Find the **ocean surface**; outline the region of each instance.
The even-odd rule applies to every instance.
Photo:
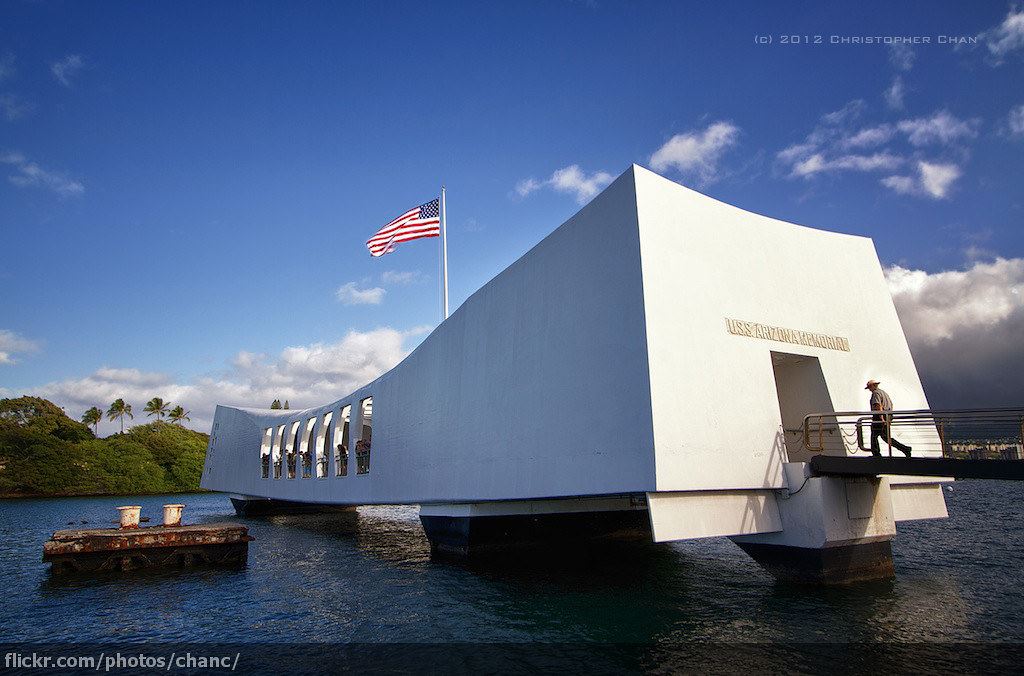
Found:
[[[897,576],[890,581],[834,588],[778,584],[728,539],[605,547],[571,555],[538,554],[477,564],[432,558],[414,507],[367,507],[351,513],[237,519],[226,496],[214,494],[112,498],[30,499],[0,501],[0,556],[5,590],[0,609],[0,642],[69,643],[183,642],[307,644],[452,643],[584,646],[587,660],[622,657],[611,644],[725,646],[891,642],[899,644],[1024,643],[1024,483],[960,480],[946,492],[950,519],[902,524],[893,545]],[[157,523],[164,502],[184,502],[186,523],[236,520],[247,524],[253,537],[246,569],[169,571],[65,579],[52,577],[40,558],[43,543],[53,531],[86,521],[90,527],[107,527],[116,518],[115,505],[138,504]],[[647,670],[661,659],[646,652]]]

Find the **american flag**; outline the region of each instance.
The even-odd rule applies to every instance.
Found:
[[[440,236],[439,199],[436,199],[409,210],[385,225],[367,241],[367,246],[372,257],[379,257],[394,250],[395,245],[401,242],[422,238],[435,237]]]

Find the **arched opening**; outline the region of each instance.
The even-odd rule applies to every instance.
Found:
[[[372,437],[372,418],[373,402],[372,397],[368,397],[360,401],[359,416],[359,439],[356,444],[357,475],[368,474],[370,470],[370,456]]]
[[[268,479],[270,471],[270,459],[271,447],[273,436],[273,428],[269,427],[265,429],[261,443],[260,452],[261,478]]]
[[[282,476],[282,460],[284,453],[284,447],[285,425],[281,425],[277,428],[276,437],[276,441],[273,445],[273,452],[274,478],[279,480]]]
[[[336,477],[348,476],[348,467],[350,428],[351,405],[345,405],[340,409],[340,413],[335,424],[333,439],[335,454]]]
[[[333,416],[333,411],[329,411],[323,414],[317,434],[315,446],[315,460],[317,471],[316,478],[327,478],[329,469],[329,463],[332,434],[331,424]]]

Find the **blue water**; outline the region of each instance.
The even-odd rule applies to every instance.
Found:
[[[544,556],[477,564],[432,560],[414,507],[367,507],[350,514],[235,519],[226,497],[214,494],[139,497],[11,500],[0,503],[0,557],[6,594],[0,609],[0,633],[5,641],[58,642],[66,641],[367,642],[694,642],[981,641],[1024,642],[1024,591],[1020,582],[1024,566],[1024,484],[963,480],[946,493],[951,519],[902,524],[894,542],[895,580],[840,588],[799,587],[777,583],[726,539],[606,548],[572,558]],[[255,538],[244,570],[197,570],[63,580],[52,577],[40,559],[42,544],[52,532],[85,519],[93,527],[107,526],[115,518],[114,505],[137,504],[156,521],[164,502],[184,502],[186,523],[242,520]]]

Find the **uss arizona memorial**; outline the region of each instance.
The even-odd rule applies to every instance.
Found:
[[[231,493],[238,510],[380,504],[419,504],[423,527],[435,550],[466,553],[546,540],[638,534],[661,541],[726,535],[780,577],[835,581],[892,575],[890,542],[897,522],[947,516],[940,479],[903,476],[856,478],[811,475],[800,429],[807,414],[865,409],[864,381],[876,377],[903,409],[926,409],[928,405],[871,239],[789,224],[719,202],[634,165],[578,213],[472,295],[396,367],[338,401],[302,411],[217,407],[202,480],[203,488]],[[935,429],[922,428],[901,434],[911,446],[934,447]],[[828,441],[827,455],[856,453],[856,442],[840,435]]]

